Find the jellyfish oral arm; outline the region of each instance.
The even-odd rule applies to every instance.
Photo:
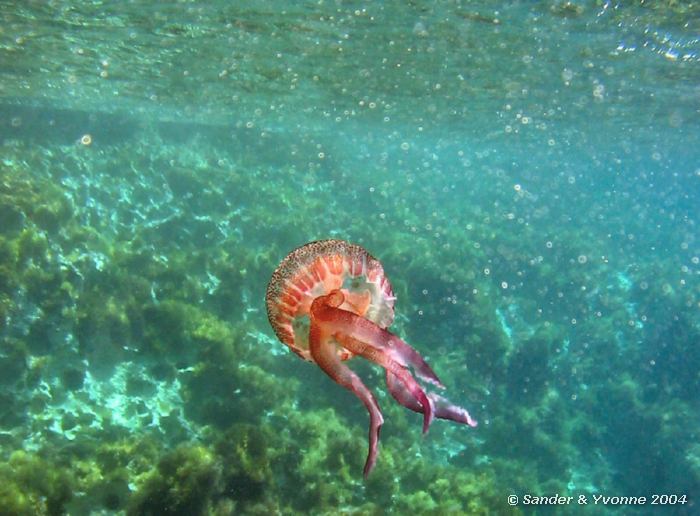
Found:
[[[312,323],[309,332],[309,346],[312,357],[319,367],[337,383],[354,393],[363,403],[367,409],[370,417],[369,434],[369,449],[363,472],[366,479],[376,462],[378,451],[379,431],[384,419],[374,396],[355,373],[340,360],[334,343],[331,334],[320,325]]]
[[[335,333],[334,337],[342,346],[356,354],[380,365],[386,369],[388,375],[397,380],[391,384],[387,384],[394,398],[406,407],[424,415],[423,428],[423,433],[427,432],[434,417],[433,405],[424,391],[405,367],[391,359],[388,354],[371,345],[343,333]]]
[[[404,367],[412,367],[419,378],[440,388],[444,388],[440,380],[418,352],[400,338],[367,319],[339,307],[346,301],[345,296],[340,290],[334,290],[329,295],[320,297],[316,300],[315,309],[311,308],[312,316],[319,324],[331,324],[336,334],[351,336],[359,342],[360,349],[356,351],[349,346],[343,346],[356,354],[361,355],[385,367],[385,363],[374,360],[372,356],[364,356],[368,354],[379,353],[385,362],[389,361],[397,363]]]
[[[363,401],[370,415],[369,451],[364,470],[365,477],[370,472],[376,460],[379,432],[383,419],[375,398],[355,373],[342,363],[337,352],[338,345],[383,367],[386,371],[387,385],[393,397],[404,406],[423,415],[423,433],[427,431],[434,417],[452,420],[472,426],[477,425],[465,410],[452,404],[444,398],[433,393],[427,394],[407,368],[412,367],[419,378],[442,388],[438,378],[421,356],[399,337],[356,314],[339,308],[345,299],[341,291],[335,290],[328,295],[316,298],[311,305],[311,319],[309,339],[310,351],[314,360],[333,380],[351,391]]]

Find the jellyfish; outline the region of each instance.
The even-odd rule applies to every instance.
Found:
[[[341,240],[321,240],[308,243],[292,251],[274,271],[266,292],[266,303],[268,318],[277,338],[301,358],[317,365],[334,381],[357,396],[369,412],[369,448],[363,472],[366,478],[375,465],[378,453],[379,432],[384,420],[375,396],[345,362],[356,355],[384,367],[388,390],[396,401],[405,407],[423,415],[423,433],[427,432],[434,418],[446,419],[473,427],[478,424],[465,409],[454,404],[426,387],[445,388],[438,377],[418,352],[398,336],[386,330],[393,323],[395,296],[381,263],[360,246]]]

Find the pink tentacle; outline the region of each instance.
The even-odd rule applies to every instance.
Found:
[[[389,356],[370,344],[358,340],[348,335],[336,333],[333,337],[345,348],[360,356],[372,361],[385,368],[387,372],[397,379],[401,384],[402,392],[406,398],[410,398],[421,408],[415,411],[424,414],[423,429],[423,433],[427,432],[431,423],[434,420],[432,404],[428,397],[421,387],[406,368],[398,363],[393,361]]]
[[[440,388],[444,389],[444,386],[432,369],[425,361],[419,353],[399,337],[386,330],[383,330],[389,354],[395,361],[407,367],[411,366],[419,378]]]
[[[418,413],[423,413],[423,407],[405,387],[401,381],[394,374],[387,370],[386,373],[386,380],[387,386],[393,398],[406,408]]]
[[[335,381],[355,394],[365,405],[370,415],[369,438],[369,449],[364,471],[366,477],[372,469],[377,459],[379,434],[383,419],[376,400],[357,375],[343,363],[338,345],[347,351],[365,358],[385,368],[387,385],[393,397],[404,406],[423,415],[423,433],[427,432],[434,417],[451,420],[472,426],[477,424],[466,410],[433,393],[426,393],[410,372],[409,367],[413,368],[419,378],[440,387],[445,388],[430,367],[414,349],[397,336],[355,313],[340,308],[346,299],[341,291],[335,289],[329,295],[316,298],[311,305],[311,322],[309,334],[309,350],[314,361]]]
[[[477,423],[465,409],[453,404],[445,398],[435,393],[427,393],[427,396],[431,403],[435,417],[441,419],[451,420],[460,423],[466,424],[471,427],[476,427]],[[402,383],[391,372],[386,371],[386,382],[390,392],[394,398],[401,404],[407,408],[419,413],[423,412],[421,405],[417,403],[414,397],[407,391]]]
[[[386,355],[393,361],[404,367],[412,367],[417,377],[440,388],[445,388],[438,377],[417,351],[399,337],[369,321],[350,312],[346,312],[351,317],[345,317],[347,324],[341,331],[346,334],[351,335],[360,341],[375,348],[381,353]]]
[[[369,433],[369,449],[363,472],[366,479],[376,462],[378,452],[379,432],[383,422],[383,417],[375,397],[354,372],[342,363],[338,356],[335,345],[329,335],[325,334],[319,326],[312,324],[309,334],[309,344],[311,355],[320,368],[337,383],[354,393],[363,403],[366,407],[370,416]]]
[[[434,404],[436,417],[443,419],[451,420],[460,423],[466,424],[471,427],[475,427],[479,424],[470,415],[467,410],[459,406],[453,404],[447,399],[435,393],[429,393],[428,396],[433,403]]]

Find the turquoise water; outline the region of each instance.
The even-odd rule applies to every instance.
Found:
[[[548,513],[530,497],[573,496],[560,514],[696,513],[700,494],[700,280],[700,85],[700,11],[694,2],[247,2],[180,2],[161,5],[56,1],[0,4],[0,514],[405,514]],[[326,237],[359,243],[381,261],[398,297],[392,329],[421,353],[440,377],[451,400],[467,408],[480,425],[476,429],[437,420],[423,437],[420,416],[403,409],[388,395],[382,372],[358,357],[348,362],[374,392],[385,416],[377,466],[366,481],[361,476],[367,448],[367,415],[361,402],[278,342],[265,316],[265,290],[273,270],[293,248]],[[596,497],[647,497],[634,505]]]

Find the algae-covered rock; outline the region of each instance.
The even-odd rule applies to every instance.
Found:
[[[366,454],[366,431],[355,425],[348,425],[333,409],[296,411],[291,408],[286,418],[285,433],[276,435],[278,447],[283,446],[284,453],[274,461],[273,468],[280,468],[294,483],[281,493],[300,511],[314,511],[323,512],[357,502],[363,501],[361,473]]]
[[[124,360],[126,353],[126,349],[131,345],[131,329],[130,320],[125,306],[121,300],[108,296],[100,300],[96,292],[83,296],[79,305],[75,332],[81,354],[87,358],[90,363],[92,373],[100,377],[109,375],[117,364]]]
[[[508,357],[507,377],[509,394],[516,400],[523,401],[536,399],[540,397],[547,384],[551,379],[550,365],[551,351],[557,343],[551,333],[541,328],[537,333],[519,342],[516,348]]]
[[[212,424],[222,429],[241,421],[254,421],[272,409],[292,398],[297,382],[293,380],[282,382],[273,374],[255,363],[264,363],[268,360],[267,351],[254,347],[260,344],[246,332],[249,326],[241,325],[233,327],[209,314],[205,315],[197,311],[197,317],[192,320],[191,328],[188,333],[192,343],[191,351],[197,353],[195,366],[183,377],[183,398],[185,402],[185,415],[191,420],[201,424]]]
[[[29,361],[29,355],[27,347],[24,341],[18,339],[8,338],[3,341],[2,348],[2,353],[0,353],[0,386],[4,389],[11,389],[16,383],[24,378],[29,368],[28,359]]]
[[[222,434],[215,445],[215,449],[221,461],[223,467],[222,480],[222,495],[236,501],[240,505],[250,504],[262,501],[268,497],[272,488],[272,471],[268,451],[274,441],[273,436],[266,428],[241,423],[234,425]]]
[[[225,341],[230,338],[230,331],[228,327],[214,316],[207,313],[192,305],[174,300],[167,300],[161,303],[145,305],[143,313],[144,327],[144,352],[164,357],[173,356],[186,356],[197,351],[193,348],[195,340],[204,341]]]
[[[17,254],[18,262],[24,266],[31,264],[40,265],[47,263],[49,258],[49,243],[45,233],[37,231],[32,228],[22,230],[22,232],[17,239]]]
[[[0,163],[0,218],[3,222],[0,232],[12,234],[20,230],[30,219],[38,228],[55,233],[69,221],[73,214],[73,208],[69,199],[61,188],[49,180],[32,174],[26,163],[6,163]]]
[[[149,515],[168,514],[184,516],[194,516],[206,514],[211,504],[211,495],[216,490],[221,475],[221,471],[212,453],[201,445],[183,445],[161,458],[156,468],[143,481],[129,503],[127,515]]]
[[[425,491],[419,490],[402,496],[398,501],[398,510],[402,513],[419,514],[424,515],[433,514],[437,515],[438,505],[430,494]]]
[[[0,465],[0,514],[15,515],[46,515],[51,516],[63,514],[66,506],[73,494],[73,480],[64,466],[44,460],[38,456],[21,451],[17,451],[11,454],[9,461],[5,464]]]
[[[69,366],[63,370],[61,377],[64,388],[70,391],[76,391],[82,388],[84,383],[85,377],[85,371],[81,368]]]

